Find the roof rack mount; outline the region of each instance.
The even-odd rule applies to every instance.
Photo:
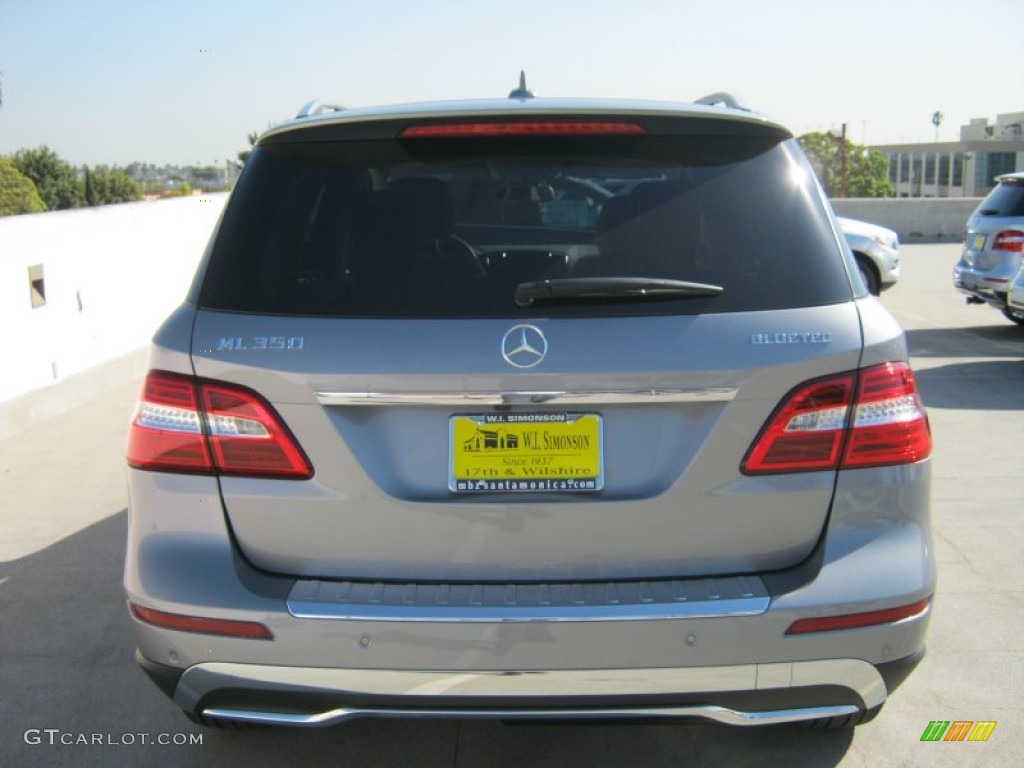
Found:
[[[309,117],[329,112],[343,111],[346,108],[340,105],[323,102],[319,100],[313,100],[304,105],[296,115],[296,119]]]
[[[744,102],[729,92],[716,92],[707,95],[696,100],[692,103],[699,105],[712,106],[723,106],[727,108],[751,111],[749,106]]]

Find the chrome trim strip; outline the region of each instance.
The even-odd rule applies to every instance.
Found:
[[[272,725],[315,727],[334,725],[347,720],[364,717],[444,718],[563,719],[641,718],[654,717],[696,717],[734,726],[772,725],[851,715],[859,711],[858,707],[851,705],[841,705],[807,708],[746,712],[713,705],[692,705],[676,707],[577,709],[532,709],[528,711],[500,709],[489,710],[459,709],[430,710],[402,709],[391,710],[340,708],[313,714],[298,714],[212,708],[204,709],[202,715],[209,717]]]
[[[714,602],[561,607],[557,606],[518,607],[514,608],[486,606],[468,608],[445,606],[430,606],[362,605],[319,603],[288,599],[287,608],[292,617],[306,619],[397,622],[468,623],[627,621],[661,620],[751,616],[763,614],[769,607],[770,597],[758,597]]]
[[[543,404],[566,405],[728,402],[734,399],[738,390],[734,386],[698,389],[645,389],[578,391],[481,391],[421,392],[319,392],[315,395],[319,403],[326,406],[403,405],[423,405],[456,407],[496,405],[539,405]]]
[[[657,581],[508,584],[389,583],[309,580],[297,580],[287,599],[288,612],[296,618],[355,621],[454,623],[559,622],[664,620],[762,615],[769,608],[771,598],[762,581],[756,576],[730,577]]]
[[[688,693],[707,694],[710,704],[715,693],[795,688],[825,685],[840,686],[856,693],[867,710],[883,704],[888,693],[879,671],[868,662],[856,659],[824,660],[706,667],[614,669],[506,670],[444,672],[440,671],[290,667],[209,661],[191,666],[181,675],[173,701],[187,711],[195,711],[202,698],[218,690],[229,688],[240,691],[336,692],[341,695],[407,696],[410,711],[417,703],[440,695],[478,698],[574,696],[625,696]]]

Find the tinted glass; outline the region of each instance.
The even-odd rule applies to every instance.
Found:
[[[450,317],[681,314],[759,310],[828,304],[850,299],[851,290],[838,246],[796,143],[761,137],[647,136],[347,141],[269,145],[255,149],[231,199],[202,282],[198,303],[207,308],[246,312],[362,317]],[[722,286],[719,296],[657,298],[567,299],[522,308],[513,299],[520,282],[603,276],[677,279]]]
[[[979,211],[985,216],[1016,217],[1024,216],[1024,179],[1016,179],[1002,182],[990,193],[979,207]]]

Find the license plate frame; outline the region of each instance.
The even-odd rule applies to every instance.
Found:
[[[971,236],[970,250],[978,252],[983,251],[987,237],[985,234],[976,233]]]
[[[449,417],[449,490],[456,494],[492,493],[595,492],[604,488],[603,417],[598,413],[552,413],[520,413],[456,414]]]

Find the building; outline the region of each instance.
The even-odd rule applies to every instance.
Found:
[[[1024,111],[998,115],[994,125],[986,118],[976,118],[960,128],[960,141],[893,145],[878,145],[871,147],[887,155],[889,162],[889,179],[896,191],[896,197],[984,197],[994,186],[994,178],[1000,174],[1024,170]]]

